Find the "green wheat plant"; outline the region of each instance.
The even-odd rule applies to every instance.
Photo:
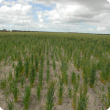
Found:
[[[47,56],[47,65],[49,65],[49,58]]]
[[[82,90],[82,88],[80,88],[80,95],[78,101],[78,105],[77,110],[86,110],[87,108],[87,102],[88,98],[86,93],[85,95]]]
[[[46,79],[48,84],[50,78],[50,74],[49,67],[47,69],[47,78]]]
[[[47,99],[45,107],[46,110],[52,110],[53,105],[54,107],[54,101],[53,103],[54,99],[54,94],[55,88],[54,90],[55,82],[56,81],[51,81],[50,85],[49,86],[48,91],[46,97]]]
[[[90,87],[92,88],[96,79],[96,72],[95,74],[96,70],[96,65],[94,64],[92,64],[92,68],[90,78]]]
[[[13,110],[14,107],[13,102],[14,101],[8,101],[10,100],[6,101],[8,105],[8,110]]]
[[[29,104],[31,93],[31,88],[27,86],[25,87],[25,91],[23,99],[24,109],[27,110],[28,110],[29,106]]]
[[[17,79],[15,77],[9,84],[9,91],[12,92],[13,92],[14,85],[15,86],[17,86]]]
[[[18,64],[17,64],[20,74],[20,76],[23,72],[23,63],[20,57],[18,60]]]
[[[35,60],[35,70],[38,71],[38,61],[36,57]]]
[[[53,68],[55,71],[56,67],[55,58],[54,60],[53,58]]]
[[[63,91],[63,82],[61,76],[59,75],[60,86],[59,89],[59,96],[58,94],[59,99],[58,103],[61,104],[62,104]]]
[[[6,79],[2,79],[0,82],[1,87],[2,91],[6,86],[7,84]]]
[[[110,84],[108,87],[108,101],[110,107]]]
[[[39,72],[39,84],[42,89],[42,83],[43,73],[43,69],[41,68]]]
[[[24,65],[25,69],[25,73],[26,79],[29,75],[29,62],[27,60]]]
[[[73,97],[72,96],[72,92],[70,87],[69,85],[68,90],[69,98]]]
[[[32,67],[31,70],[29,79],[30,81],[30,85],[32,89],[33,85],[35,78],[35,74],[34,67]]]
[[[23,87],[25,80],[24,76],[20,77],[21,84],[21,88],[23,88]]]
[[[14,98],[14,102],[16,103],[18,99],[18,95],[19,91],[16,84],[15,84],[13,88],[12,89],[13,96]]]
[[[71,80],[73,85],[75,85],[76,81],[76,76],[74,70],[72,73],[72,78],[71,76],[72,79]]]
[[[41,88],[38,84],[36,92],[38,104],[39,104],[39,100],[41,95]]]
[[[8,81],[10,81],[12,80],[12,72],[11,71],[9,72]]]
[[[14,75],[18,82],[20,76],[20,72],[18,66],[16,66],[15,70],[15,74]]]
[[[79,86],[79,82],[77,80],[76,83],[73,87],[73,96],[72,105],[75,110],[76,110],[76,106],[77,98],[77,93]]]
[[[74,89],[73,96],[72,103],[72,107],[76,110],[76,106],[77,98],[77,93]]]

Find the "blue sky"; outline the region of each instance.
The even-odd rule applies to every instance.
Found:
[[[0,30],[5,29],[10,30],[14,29],[25,30],[47,31],[60,32],[75,32],[94,33],[101,33],[110,34],[110,4],[109,0],[94,0],[90,1],[86,0],[68,0],[68,2],[65,0],[19,0],[0,0]]]

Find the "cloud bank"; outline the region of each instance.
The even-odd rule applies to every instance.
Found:
[[[88,33],[86,32],[93,33],[109,33],[110,35],[110,1],[108,0],[91,0],[93,1],[87,0],[62,0],[18,0],[14,1],[8,0],[10,1],[2,0],[0,2],[0,29],[6,28],[9,29],[32,30],[45,31],[49,31],[60,32],[58,31],[65,32],[81,32]]]

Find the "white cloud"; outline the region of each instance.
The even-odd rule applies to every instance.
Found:
[[[106,0],[109,2],[110,4],[110,0]]]
[[[67,0],[69,1],[65,0],[18,0],[14,1],[10,0],[2,0],[0,8],[0,29],[6,28],[9,29],[22,29],[47,31],[59,31],[64,32],[62,31],[69,32],[67,31],[82,32],[97,32],[102,33],[100,32],[106,33],[110,33],[110,5],[108,1],[109,0],[91,0],[93,1],[87,0]],[[48,9],[48,7],[51,7],[51,10]],[[37,8],[35,5],[36,3],[38,6]],[[44,4],[46,7],[42,7]],[[53,10],[51,6],[55,6],[53,8]],[[31,2],[31,6],[30,4],[29,2]],[[35,11],[36,9],[36,13],[35,15]],[[43,4],[42,5],[38,5],[41,4]],[[38,22],[35,21],[39,20],[38,21]],[[85,23],[85,27],[84,25]]]
[[[97,30],[99,31],[103,31],[107,30],[106,27],[98,27]]]
[[[21,4],[16,4],[14,5],[10,7],[9,7],[5,5],[1,6],[0,9],[0,24],[11,24],[20,25],[24,25],[28,24],[32,21],[32,17],[29,15],[27,14],[31,12],[32,5],[31,7],[31,5],[24,5],[24,6]]]
[[[4,1],[2,0],[2,4],[1,2],[2,5],[7,5],[5,6],[12,5],[10,6],[15,5],[15,1],[10,1],[12,2],[6,1]]]
[[[22,6],[24,5],[18,4],[13,5],[15,6],[9,7],[5,5],[0,7],[0,13],[3,14],[16,15],[26,15],[29,11],[30,13],[30,10],[32,6],[30,5]]]
[[[41,22],[45,21],[43,19],[43,12],[41,11],[37,11],[36,13],[38,17],[38,21]]]

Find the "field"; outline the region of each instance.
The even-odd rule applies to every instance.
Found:
[[[109,108],[110,104],[110,35],[81,34],[75,33],[60,33],[38,32],[8,32],[6,33],[1,31],[0,36],[0,107],[6,110],[105,110]]]

